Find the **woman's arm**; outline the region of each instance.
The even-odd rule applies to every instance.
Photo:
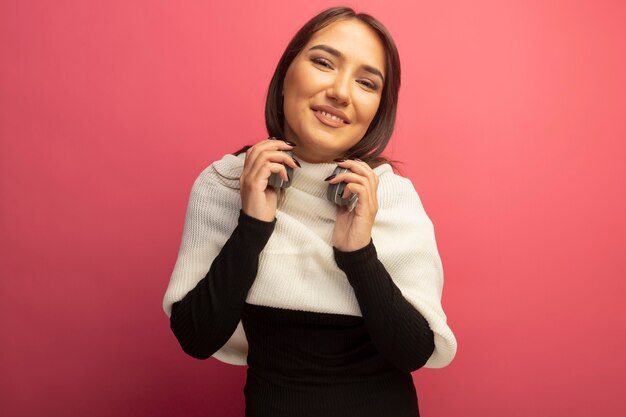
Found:
[[[434,334],[425,318],[407,301],[389,275],[383,264],[379,261],[373,241],[366,246],[353,252],[343,252],[334,247],[334,254],[338,267],[343,270],[354,290],[366,325],[374,344],[385,358],[400,370],[410,372],[422,368],[434,351]]]
[[[225,344],[235,331],[239,322],[247,295],[257,274],[259,256],[274,230],[277,195],[273,188],[268,186],[268,177],[275,172],[287,180],[286,165],[296,168],[298,164],[294,159],[281,151],[292,150],[294,145],[284,141],[267,139],[259,142],[248,149],[239,179],[240,185],[241,208],[237,226],[212,263],[206,276],[197,283],[195,288],[188,292],[182,300],[172,305],[172,313],[170,319],[170,326],[185,352],[196,358],[205,359],[211,356]],[[189,218],[202,221],[211,213],[200,213]],[[210,194],[197,196],[196,198],[216,198]],[[207,234],[203,239],[212,239]]]
[[[211,356],[226,343],[236,329],[240,319],[247,294],[253,283],[257,273],[259,256],[274,230],[275,220],[268,222],[255,219],[241,211],[237,226],[213,262],[206,276],[198,282],[195,288],[188,292],[182,300],[173,304],[170,320],[170,326],[183,350],[194,358],[205,359]]]

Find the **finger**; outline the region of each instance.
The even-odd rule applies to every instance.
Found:
[[[285,181],[289,181],[289,179],[286,168],[283,164],[279,163],[268,162],[260,169],[258,173],[260,179],[267,180],[273,172],[277,174]]]
[[[246,156],[245,160],[248,164],[252,164],[263,152],[268,151],[288,151],[294,148],[295,144],[288,142],[280,140],[272,139],[266,139],[259,142],[254,145],[246,152]]]
[[[378,210],[378,202],[376,197],[373,193],[369,192],[368,188],[359,184],[354,183],[350,183],[345,186],[344,192],[342,196],[344,198],[349,198],[351,194],[356,194],[358,198],[356,205],[362,209],[360,210],[366,209],[368,213],[375,215]]]
[[[378,203],[377,198],[378,176],[367,166],[364,171],[360,171],[366,175],[349,172],[338,174],[328,182],[333,184],[341,182],[346,182],[347,184],[346,189],[351,189],[348,185],[353,184],[363,186],[363,190],[359,196],[361,203],[368,201],[372,207],[376,207]],[[344,190],[344,198],[349,195]],[[368,172],[372,174],[368,176]]]
[[[257,192],[264,191],[267,187],[269,178],[272,173],[276,173],[285,181],[289,181],[287,171],[284,165],[280,163],[267,162],[250,173],[242,179],[241,183],[244,188]]]
[[[342,198],[349,198],[351,194],[356,194],[361,202],[367,201],[367,191],[366,187],[360,184],[354,183],[347,183],[347,184],[343,192]]]
[[[284,152],[278,151],[265,151],[257,157],[249,168],[250,174],[254,176],[268,163],[275,163],[283,165],[283,164],[295,169],[299,167],[298,162],[290,155]]]
[[[372,185],[377,186],[378,182],[378,176],[368,164],[362,161],[358,160],[346,160],[338,163],[337,165],[343,168],[348,168],[354,173],[361,175],[365,177],[369,180]]]
[[[351,172],[347,172],[338,174],[329,180],[328,181],[329,184],[336,184],[342,182],[351,183],[355,183],[360,184],[364,186],[369,185],[369,180],[367,177]]]
[[[372,171],[372,168],[366,163],[360,160],[356,159],[345,159],[345,160],[337,162],[337,166],[338,165],[342,167],[348,168],[352,170],[354,168],[355,172],[359,172]]]
[[[253,178],[266,179],[273,173],[279,173],[284,172],[284,177],[281,173],[281,177],[286,180],[288,180],[287,171],[284,164],[279,162],[269,161],[271,160],[261,161],[257,160],[253,168],[250,172],[250,176]]]
[[[377,205],[376,196],[375,197],[376,191],[375,185],[374,188],[367,177],[350,172],[338,174],[327,182],[334,184],[344,182],[347,184],[342,194],[342,198],[346,198],[350,197],[352,187],[349,185],[360,186],[358,198],[360,202],[356,204],[363,204],[367,201],[370,205],[375,207]]]

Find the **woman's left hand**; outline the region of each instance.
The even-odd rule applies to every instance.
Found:
[[[377,195],[378,177],[370,167],[364,162],[353,160],[347,160],[336,164],[343,168],[348,168],[351,172],[339,174],[329,180],[329,184],[335,184],[341,182],[347,182],[343,197],[347,197],[351,193],[358,195],[358,200],[354,209],[350,211],[348,206],[339,206],[336,222],[333,232],[332,243],[338,250],[346,252],[358,250],[368,245],[371,239],[372,228],[378,209]]]

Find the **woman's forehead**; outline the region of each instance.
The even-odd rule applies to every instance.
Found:
[[[380,68],[383,71],[385,67],[385,50],[382,42],[375,31],[367,25],[355,19],[349,19],[334,22],[314,33],[304,49],[305,52],[317,45],[326,45],[340,52],[346,57],[362,61],[368,61],[363,63]]]

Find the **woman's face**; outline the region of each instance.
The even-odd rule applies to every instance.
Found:
[[[285,123],[285,139],[298,144],[293,152],[299,158],[308,162],[329,162],[343,155],[363,137],[376,113],[380,102],[385,76],[385,50],[376,33],[366,25],[357,20],[343,20],[335,22],[316,32],[290,65],[285,77],[283,85]]]

